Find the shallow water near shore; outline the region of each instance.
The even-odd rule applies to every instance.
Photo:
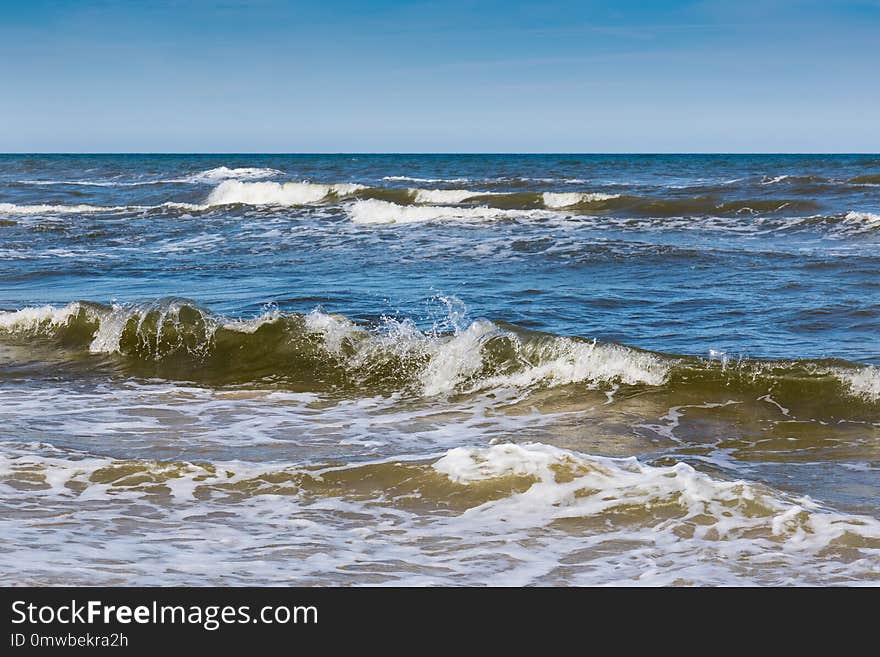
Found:
[[[880,578],[880,156],[534,156],[434,155],[2,156],[0,160],[0,578],[2,584],[353,585],[555,585],[878,584]]]

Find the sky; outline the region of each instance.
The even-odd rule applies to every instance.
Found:
[[[447,1],[415,2],[380,0],[303,2],[271,0],[0,0],[0,152],[880,152],[880,0],[702,0],[697,2],[636,0]]]

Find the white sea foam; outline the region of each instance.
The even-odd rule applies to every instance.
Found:
[[[146,206],[137,205],[121,206],[98,206],[82,204],[69,205],[59,204],[47,204],[19,205],[8,203],[0,203],[0,215],[22,215],[71,214],[114,213],[133,212],[147,212],[165,209],[172,209],[192,211],[200,211],[209,209],[209,205],[174,202],[166,202],[158,205]]]
[[[634,458],[614,459],[578,453],[543,444],[504,444],[478,448],[462,447],[451,450],[432,467],[455,482],[467,484],[509,476],[524,476],[537,480],[527,491],[483,504],[466,511],[490,531],[493,524],[504,521],[510,529],[579,518],[601,518],[606,513],[629,514],[647,524],[668,543],[680,543],[681,548],[701,546],[726,551],[725,542],[735,551],[744,548],[749,552],[764,550],[786,553],[792,550],[816,554],[849,537],[873,543],[880,549],[880,521],[870,517],[842,514],[822,508],[807,498],[790,499],[777,492],[749,482],[718,480],[684,463],[663,467],[646,466]],[[691,537],[675,540],[675,535]],[[654,509],[667,509],[654,515]]]
[[[322,184],[303,182],[288,182],[284,183],[268,182],[243,182],[236,180],[228,180],[219,184],[210,194],[206,202],[207,205],[220,205],[235,204],[287,206],[306,205],[320,202],[331,196],[344,197],[366,188],[362,185],[350,183]]]
[[[433,344],[429,350],[431,358],[420,377],[425,395],[435,395],[460,390],[471,391],[506,388],[524,389],[539,385],[551,387],[582,382],[590,386],[613,382],[659,386],[666,382],[672,364],[655,355],[624,347],[558,337],[535,341],[525,341],[515,334],[501,329],[491,322],[478,321],[451,337]],[[491,338],[508,340],[513,353],[506,371],[486,374],[482,373],[485,343]]]
[[[848,211],[844,217],[844,222],[849,226],[856,229],[860,232],[867,230],[874,230],[880,227],[880,214],[866,212]]]
[[[385,176],[381,180],[392,181],[425,183],[464,183],[469,182],[469,179],[461,177],[455,178],[428,178],[404,176]]]
[[[844,369],[840,368],[835,371],[837,378],[841,380],[854,396],[871,401],[880,401],[880,367],[874,366],[865,366],[858,369]]]
[[[234,460],[121,460],[38,442],[0,443],[0,505],[19,511],[4,516],[10,538],[0,556],[1,583],[91,583],[184,584],[378,583],[408,585],[445,584],[799,584],[870,582],[879,576],[880,524],[875,518],[838,512],[756,483],[712,477],[686,464],[651,466],[632,458],[607,458],[538,443],[458,444],[433,456],[407,451],[346,463]],[[284,409],[305,428],[315,424],[304,399],[272,404],[268,398],[230,402],[214,395],[213,401],[233,417],[258,402],[272,422],[275,409]],[[367,436],[391,430],[410,420],[399,415],[369,428]],[[362,418],[362,408],[350,405],[342,409],[327,408],[330,417]],[[162,541],[143,541],[143,532],[161,529]],[[193,390],[191,403],[203,409],[205,393]],[[46,533],[46,517],[67,518]],[[213,540],[199,540],[209,526]],[[256,431],[238,422],[237,430]]]
[[[780,175],[773,177],[768,177],[766,176],[762,179],[761,184],[767,185],[776,183],[781,182],[791,177],[790,175]]]
[[[567,192],[544,192],[542,195],[544,206],[555,209],[569,207],[582,203],[596,202],[618,198],[620,194],[610,194],[594,192],[592,193]]]
[[[623,347],[560,337],[550,337],[535,343],[527,341],[489,321],[479,320],[463,325],[450,336],[421,332],[412,321],[387,319],[380,332],[367,332],[346,318],[314,311],[305,317],[307,329],[323,334],[325,347],[331,353],[343,357],[347,370],[354,371],[370,367],[390,354],[421,362],[416,376],[422,395],[433,396],[461,392],[508,389],[526,389],[535,386],[549,387],[577,383],[593,387],[607,383],[662,385],[667,379],[671,363],[657,356]],[[484,371],[487,342],[494,340],[506,340],[511,351],[500,370]],[[344,343],[350,350],[346,356],[342,349]]]
[[[19,205],[11,203],[0,203],[0,214],[15,215],[67,214],[106,212],[115,212],[133,209],[141,209],[137,206],[115,206],[109,207],[84,204],[69,205],[57,204],[45,204]]]
[[[538,211],[523,211],[507,210],[485,207],[423,206],[403,206],[390,202],[374,199],[356,201],[347,206],[346,211],[352,221],[359,224],[416,223],[438,221],[466,221],[473,222],[530,217],[550,216]]]
[[[672,363],[653,354],[638,351],[622,346],[572,340],[567,338],[555,338],[550,341],[536,344],[520,343],[518,348],[535,364],[518,372],[487,378],[483,384],[490,387],[499,386],[529,387],[540,384],[554,386],[576,383],[586,383],[593,384],[619,382],[632,385],[639,384],[658,386],[666,383]]]
[[[450,450],[432,465],[434,470],[444,475],[454,482],[464,484],[511,476],[526,476],[540,479],[544,477],[554,478],[550,467],[562,464],[569,460],[568,453],[563,450],[546,445],[536,444],[522,445],[510,443],[490,446],[486,448],[460,447]]]
[[[44,326],[49,325],[58,326],[66,324],[69,320],[81,310],[81,304],[75,302],[62,307],[47,305],[36,307],[29,307],[14,311],[0,311],[0,329],[6,332],[21,333],[38,331]]]
[[[314,310],[304,317],[307,329],[313,332],[322,334],[325,348],[331,353],[338,356],[342,354],[343,343],[359,332],[353,322],[347,318],[337,315],[333,315]]]
[[[114,305],[109,313],[102,317],[89,348],[90,353],[114,353],[119,350],[121,337],[125,327],[132,314],[131,310],[122,306]]]
[[[239,319],[223,318],[219,320],[219,325],[224,328],[242,333],[254,333],[265,324],[274,322],[283,317],[283,313],[275,307],[271,307],[267,311],[255,317],[247,319]]]
[[[415,203],[432,204],[441,204],[448,203],[453,204],[461,202],[474,197],[487,195],[489,193],[469,190],[443,190],[411,189]]]
[[[229,168],[225,166],[221,166],[193,174],[180,180],[184,182],[201,183],[212,183],[230,179],[245,180],[258,180],[284,174],[277,169],[269,168],[243,167],[239,168]]]
[[[39,186],[84,186],[107,187],[120,187],[137,186],[157,184],[162,181],[103,181],[81,180],[18,180],[19,184]]]
[[[430,360],[421,372],[420,377],[424,393],[429,396],[450,393],[479,372],[483,364],[482,346],[487,338],[497,333],[496,325],[486,321],[477,321],[462,331],[457,332],[453,337],[429,345]]]

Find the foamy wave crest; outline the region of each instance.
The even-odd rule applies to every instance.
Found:
[[[816,552],[836,546],[857,545],[870,541],[876,551],[880,546],[880,521],[869,517],[843,514],[825,509],[806,498],[792,499],[757,484],[715,479],[682,462],[665,468],[646,465],[633,458],[613,459],[574,452],[543,444],[534,443],[453,448],[432,467],[455,483],[470,485],[494,479],[525,477],[536,482],[524,491],[471,508],[465,514],[489,528],[503,521],[510,529],[584,518],[619,517],[623,522],[628,517],[652,525],[655,539],[676,543],[711,544],[728,543],[742,541],[753,552],[757,540],[763,549],[778,553],[790,550]]]
[[[226,205],[233,204],[289,206],[306,205],[320,202],[330,197],[344,197],[366,188],[362,185],[350,183],[322,184],[299,182],[278,183],[274,182],[243,182],[236,180],[228,180],[219,184],[210,194],[206,202],[207,205]]]
[[[496,390],[527,391],[574,385],[611,395],[618,386],[647,386],[691,396],[753,399],[770,392],[788,408],[801,408],[807,398],[811,409],[822,408],[831,416],[874,417],[880,397],[880,369],[874,366],[813,361],[706,360],[695,356],[671,356],[583,338],[538,333],[486,320],[466,322],[457,310],[447,322],[453,331],[421,330],[410,320],[386,319],[375,325],[360,325],[342,316],[315,311],[306,315],[273,310],[251,319],[233,319],[214,314],[186,299],[165,299],[143,304],[106,306],[89,302],[75,302],[63,307],[44,306],[0,313],[0,337],[27,344],[35,341],[102,354],[125,356],[124,365],[137,374],[218,384],[271,380],[286,383],[303,392],[336,389],[372,390],[380,394],[397,391],[433,396]]]
[[[863,212],[849,211],[844,217],[844,222],[849,226],[857,229],[857,232],[861,232],[880,228],[880,214],[876,214],[867,212]]]
[[[538,443],[454,447],[438,458],[406,453],[366,462],[319,463],[121,459],[39,443],[0,443],[0,486],[5,497],[26,510],[7,549],[0,553],[6,583],[21,583],[23,575],[15,564],[28,563],[23,580],[44,583],[84,571],[89,584],[118,581],[119,563],[125,564],[127,580],[145,583],[228,583],[231,572],[242,582],[283,583],[291,579],[332,584],[356,583],[447,584],[740,584],[843,583],[876,579],[880,544],[880,520],[839,512],[756,483],[709,476],[685,463],[656,467],[634,459],[607,458]],[[142,514],[147,508],[170,540],[150,544],[114,529],[111,515]],[[33,551],[33,544],[82,546],[82,524],[89,526],[89,536],[116,557],[111,568],[80,558],[76,549]],[[192,517],[224,517],[220,542],[192,541]],[[291,545],[278,550],[279,526],[293,533],[319,557],[290,559]],[[80,521],[60,524],[49,537],[41,520],[48,513]],[[184,571],[151,567],[157,559],[185,561]],[[456,547],[442,552],[442,568],[438,568],[437,545]],[[187,545],[186,559],[180,560],[180,543]]]
[[[83,213],[114,212],[136,209],[142,209],[138,206],[114,206],[110,207],[81,204],[74,205],[50,204],[19,205],[11,203],[0,203],[0,214],[13,215],[69,214]]]
[[[371,330],[342,317],[317,311],[304,315],[273,310],[250,320],[236,320],[214,315],[185,300],[171,299],[133,306],[106,306],[78,301],[61,308],[44,306],[0,313],[0,332],[13,336],[56,340],[68,347],[79,345],[91,352],[127,356],[137,371],[146,370],[162,376],[228,381],[256,380],[268,377],[320,386],[372,386],[384,389],[405,389],[429,396],[494,389],[521,389],[578,383],[593,387],[611,383],[661,385],[667,378],[671,363],[656,355],[624,347],[571,338],[518,332],[485,320],[475,321],[451,333],[422,332],[410,320],[388,320]]]
[[[425,394],[431,395],[463,390],[472,391],[495,388],[528,388],[538,386],[552,387],[574,383],[600,384],[617,382],[658,386],[666,382],[671,364],[652,354],[616,345],[610,345],[561,337],[530,339],[502,329],[491,322],[478,321],[431,349],[431,359],[420,375]],[[486,366],[492,362],[496,362],[500,355],[507,366]]]
[[[242,180],[258,180],[284,174],[280,171],[272,168],[242,167],[240,168],[229,168],[225,166],[221,166],[190,175],[182,179],[183,182],[200,183],[213,183],[225,180],[233,179]]]
[[[166,202],[158,205],[148,206],[98,206],[78,204],[74,205],[54,204],[20,205],[5,203],[0,203],[0,215],[16,215],[72,214],[119,213],[128,212],[132,213],[157,211],[165,209],[191,211],[201,211],[209,209],[209,205],[174,202]]]
[[[856,396],[871,401],[880,401],[880,367],[874,366],[867,366],[860,369],[849,370],[839,369],[834,372],[837,377]]]
[[[66,186],[111,187],[130,187],[148,185],[160,184],[165,181],[102,181],[80,180],[20,180],[16,182],[23,185],[46,186]]]
[[[399,175],[401,176],[385,176],[381,180],[392,181],[425,183],[468,183],[470,179],[461,177],[457,178],[429,178],[405,176]]]
[[[0,312],[0,330],[17,333],[38,332],[42,329],[49,327],[57,327],[66,323],[81,311],[82,305],[78,301],[59,308],[49,305],[25,308],[20,310]]]
[[[492,193],[482,192],[477,192],[470,190],[440,190],[412,189],[411,192],[416,203],[432,204],[459,203],[473,197],[492,195]]]
[[[345,209],[353,223],[367,224],[416,223],[438,221],[470,221],[474,222],[507,219],[529,216],[544,216],[534,211],[517,211],[486,207],[422,206],[405,206],[376,199],[355,201]]]
[[[780,175],[771,177],[764,176],[760,183],[766,185],[778,183],[788,179],[793,176],[787,175]]]
[[[566,192],[544,192],[542,195],[543,202],[546,207],[556,209],[570,207],[583,203],[588,203],[609,200],[620,197],[620,194],[592,193]]]

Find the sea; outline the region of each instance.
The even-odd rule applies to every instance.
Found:
[[[430,155],[0,155],[0,585],[494,585],[880,585],[880,155]]]

